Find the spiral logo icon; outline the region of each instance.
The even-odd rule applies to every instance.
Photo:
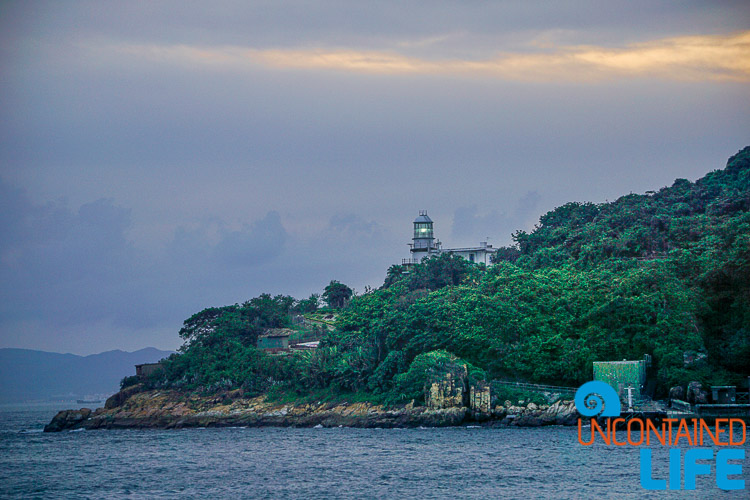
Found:
[[[600,381],[593,381],[583,384],[576,392],[574,401],[577,410],[582,415],[586,417],[593,417],[604,416],[606,417],[619,416],[621,412],[620,400],[618,394],[611,386],[604,382]]]

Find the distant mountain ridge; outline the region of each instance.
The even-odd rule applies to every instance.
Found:
[[[134,364],[155,362],[170,355],[173,351],[164,351],[149,347],[133,352],[114,350],[86,356],[13,348],[0,348],[0,403],[46,400],[73,399],[84,399],[94,395],[110,395],[119,390],[119,383],[122,378],[135,373]]]

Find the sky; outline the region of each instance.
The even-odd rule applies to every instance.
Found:
[[[693,180],[725,165],[727,158],[750,143],[750,4],[745,1],[434,1],[134,1],[0,2],[0,346],[89,354],[111,349],[178,348],[181,321],[206,307],[240,303],[264,292],[306,298],[336,279],[361,292],[381,285],[388,267],[408,256],[413,218],[426,209],[444,246],[511,245],[514,230],[532,230],[540,215],[568,201],[604,202],[670,185],[677,177]]]

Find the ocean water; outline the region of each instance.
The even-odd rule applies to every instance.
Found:
[[[640,454],[637,448],[597,445],[585,447],[577,443],[577,428],[557,427],[533,428],[479,428],[475,427],[408,429],[315,428],[311,429],[243,428],[163,430],[101,430],[42,434],[42,428],[62,406],[0,406],[0,498],[297,498],[301,499],[334,498],[573,498],[750,498],[748,491],[722,491],[715,486],[715,475],[698,477],[696,490],[649,492],[640,486]],[[668,449],[654,448],[653,478],[667,478]],[[749,460],[745,459],[742,477],[750,489]]]

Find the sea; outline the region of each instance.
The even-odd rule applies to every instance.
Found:
[[[0,498],[264,498],[315,499],[342,498],[443,498],[564,499],[609,498],[750,498],[749,490],[724,491],[717,487],[714,466],[710,475],[698,476],[695,490],[645,491],[640,482],[640,452],[638,448],[579,444],[576,427],[510,428],[477,427],[389,429],[324,428],[198,428],[175,430],[106,430],[42,433],[42,428],[60,409],[81,406],[74,403],[0,405]],[[654,447],[652,478],[668,478],[668,448]],[[749,460],[744,460],[742,474],[729,477],[743,480],[750,489]]]

